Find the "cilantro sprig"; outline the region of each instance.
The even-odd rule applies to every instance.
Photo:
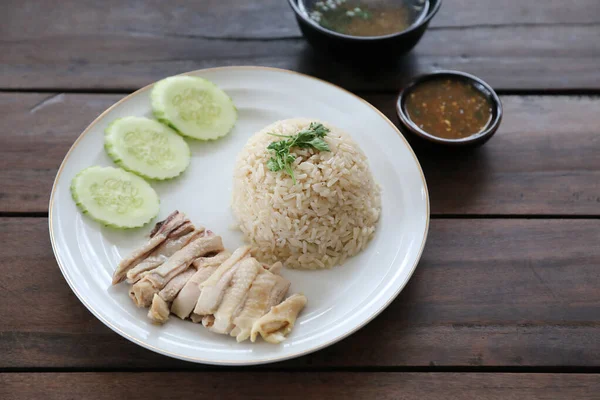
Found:
[[[292,165],[295,160],[295,156],[290,153],[291,147],[308,148],[313,148],[320,151],[330,151],[328,143],[323,139],[330,130],[320,123],[312,122],[307,129],[302,130],[295,135],[282,135],[271,133],[269,135],[285,138],[284,140],[273,142],[266,148],[274,154],[267,162],[267,168],[273,172],[284,171],[292,178],[293,184],[296,184],[295,176]]]

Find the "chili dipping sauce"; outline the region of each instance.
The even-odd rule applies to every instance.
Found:
[[[459,80],[443,78],[424,82],[414,87],[405,102],[405,109],[409,117],[421,130],[438,137],[448,139],[460,139],[474,135],[484,130],[489,124],[492,118],[492,105],[486,96],[470,83]]]

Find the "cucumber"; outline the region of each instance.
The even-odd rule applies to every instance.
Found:
[[[182,135],[201,140],[212,140],[223,136],[230,132],[237,119],[237,111],[232,101],[227,94],[213,83],[203,78],[188,76],[176,76],[164,79],[156,83],[151,93],[152,106],[155,117],[160,121],[172,127]]]
[[[177,134],[171,129],[156,121],[140,117],[124,117],[116,120],[109,125],[105,131],[105,149],[114,162],[126,170],[133,172],[145,178],[161,180],[173,178],[182,173],[189,164],[191,155],[189,147],[183,138]]]
[[[108,226],[119,228],[134,228],[143,226],[156,216],[159,210],[159,197],[153,189],[143,178],[119,168],[92,166],[78,173],[71,182],[71,194],[78,207],[92,218]]]

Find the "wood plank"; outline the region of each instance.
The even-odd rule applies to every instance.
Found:
[[[166,3],[159,0],[132,0],[128,1],[108,0],[102,2],[73,0],[61,1],[61,7],[56,7],[44,0],[4,0],[3,5],[5,12],[0,15],[0,28],[5,39],[17,39],[65,35],[87,35],[109,32],[142,36],[193,36],[209,38],[262,39],[295,38],[301,35],[291,9],[285,0],[263,0],[259,2],[240,2],[236,0],[177,0]],[[444,2],[441,10],[432,21],[431,25],[436,28],[451,28],[475,26],[536,25],[579,25],[600,23],[600,4],[595,0],[577,0],[567,4],[562,0],[539,0],[527,1],[509,0],[501,2],[494,0],[453,0]],[[23,21],[31,22],[24,26]]]
[[[277,365],[284,367],[407,367],[447,366],[488,367],[545,366],[600,367],[600,324],[597,319],[600,312],[600,220],[534,220],[438,219],[431,222],[430,235],[421,263],[406,288],[390,307],[363,329],[343,341],[317,353]],[[46,218],[1,218],[0,223],[0,241],[3,245],[3,256],[0,260],[0,288],[0,368],[143,368],[154,369],[203,367],[160,356],[131,343],[109,330],[80,304],[60,274],[50,248]]]
[[[172,0],[168,5],[159,0],[137,0],[124,2],[116,0],[109,0],[101,2],[74,0],[61,1],[61,7],[56,7],[44,0],[5,0],[3,4],[5,12],[0,15],[0,26],[4,39],[18,39],[66,35],[86,35],[110,32],[143,36],[194,36],[208,38],[256,39],[291,38],[301,37],[293,13],[287,1],[275,0],[241,3],[236,0]],[[473,26],[534,25],[579,25],[600,23],[600,4],[594,0],[579,0],[567,4],[562,0],[537,0],[524,2],[516,0],[499,2],[495,0],[445,0],[441,10],[432,21],[431,25],[436,28],[451,28]],[[31,22],[24,26],[23,21]]]
[[[600,116],[597,111],[600,104],[600,97],[502,96],[506,115],[499,131],[489,143],[476,151],[465,153],[431,150],[412,140],[426,176],[431,196],[431,209],[433,214],[527,214],[600,215],[600,205]],[[53,94],[30,94],[0,93],[0,119],[5,122],[0,130],[3,146],[0,146],[0,167],[4,172],[0,177],[0,211],[21,212],[45,212],[53,179],[63,157],[80,132],[102,111],[122,97],[121,95]],[[396,121],[394,95],[370,95],[365,98],[383,111],[392,121]]]
[[[430,192],[432,214],[527,214],[598,215],[600,208],[600,117],[596,111],[600,105],[600,97],[501,96],[504,109],[503,121],[496,135],[484,146],[473,151],[453,152],[446,149],[433,149],[406,135],[415,149],[425,174]],[[398,122],[394,99],[389,96],[365,96],[392,121]]]
[[[587,25],[479,26],[460,28],[436,28],[426,34],[417,49],[408,55],[392,62],[375,62],[370,59],[364,62],[345,63],[315,51],[301,38],[284,38],[280,40],[249,40],[208,38],[200,36],[126,33],[109,29],[101,33],[76,35],[66,32],[61,34],[0,40],[0,88],[133,90],[166,76],[202,68],[229,65],[256,65],[280,67],[310,74],[353,90],[396,91],[415,75],[437,69],[458,69],[476,74],[498,89],[511,90],[538,89],[600,90],[600,47],[596,44],[600,33],[600,24]]]
[[[0,211],[46,211],[53,180],[64,156],[81,131],[98,115],[123,96],[79,96],[56,94],[13,94],[1,93],[0,98],[0,117],[4,122],[0,131],[1,140],[0,153],[0,168],[3,172],[0,176]]]
[[[434,22],[434,29],[427,35],[415,54],[383,69],[379,64],[374,68],[346,66],[313,53],[300,37],[293,16],[285,1],[274,0],[237,6],[230,0],[199,2],[182,1],[166,6],[161,1],[93,4],[72,1],[56,8],[45,2],[9,2],[4,5],[7,12],[0,14],[2,40],[0,44],[1,88],[103,88],[132,90],[164,76],[195,69],[222,65],[251,64],[275,66],[311,73],[352,89],[395,90],[415,74],[436,68],[459,68],[478,74],[502,89],[555,88],[598,89],[598,48],[595,44],[599,32],[600,4],[594,0],[580,0],[577,5],[567,7],[559,0],[526,3],[465,0],[446,4]],[[269,39],[269,43],[248,41],[252,39]]]
[[[22,373],[0,374],[0,397],[6,400],[36,400],[40,398],[51,400],[61,400],[81,398],[111,400],[117,398],[126,398],[130,400],[154,398],[190,398],[261,399],[267,398],[312,399],[401,399],[406,400],[439,399],[454,400],[561,399],[596,400],[600,385],[600,376],[587,374],[518,374],[496,373],[355,373],[349,372],[309,373],[212,372],[164,373],[111,373]]]

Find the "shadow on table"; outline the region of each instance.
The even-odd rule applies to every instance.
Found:
[[[425,143],[420,139],[412,137],[407,134],[405,136],[413,148],[424,172],[430,196],[430,206],[432,214],[478,214],[479,205],[477,203],[488,186],[493,169],[489,155],[489,148],[493,143],[475,149],[461,149],[438,147]]]
[[[374,59],[369,57],[361,58],[345,58],[316,51],[307,44],[298,56],[297,71],[328,81],[352,91],[395,91],[401,88],[417,75],[426,71],[420,67],[413,52],[396,58],[380,59]]]

